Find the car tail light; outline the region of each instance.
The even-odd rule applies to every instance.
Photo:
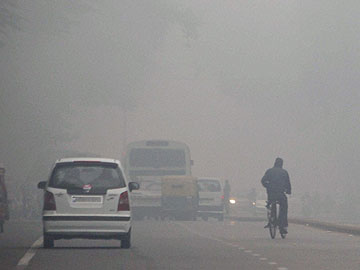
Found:
[[[53,193],[46,191],[45,190],[44,199],[44,203],[43,210],[55,211],[56,210],[56,206],[55,199]]]
[[[118,211],[129,211],[130,209],[128,193],[126,190],[125,192],[121,193],[120,196],[118,204]]]

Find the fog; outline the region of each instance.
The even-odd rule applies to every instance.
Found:
[[[357,170],[360,159],[359,95],[360,75],[359,1],[266,1],[262,0],[224,1],[187,0],[129,1],[69,1],[61,0],[51,3],[43,0],[25,1],[18,0],[9,5],[10,1],[1,1],[2,5],[7,7],[11,24],[1,21],[0,76],[0,160],[7,166],[10,181],[34,184],[45,178],[54,160],[66,155],[92,154],[120,159],[127,142],[143,139],[170,139],[183,141],[189,145],[194,163],[193,174],[197,176],[214,176],[230,180],[234,193],[246,192],[253,187],[261,191],[260,178],[278,156],[284,158],[284,167],[290,174],[294,195],[299,197],[305,192],[318,192],[323,196],[329,194],[341,202],[346,199],[355,205],[360,202],[356,191],[360,188]]]

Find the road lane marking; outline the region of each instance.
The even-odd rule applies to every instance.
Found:
[[[35,241],[25,254],[19,261],[17,265],[18,266],[27,266],[33,257],[36,253],[37,249],[42,245],[43,241],[43,237],[41,236],[40,238]]]
[[[244,247],[240,247],[237,245],[214,237],[208,236],[202,233],[196,232],[198,231],[193,230],[186,225],[179,223],[174,223],[193,233],[201,237],[202,237],[220,242],[226,245],[228,245],[239,249],[246,253],[253,255],[254,257],[260,257],[259,260],[262,261],[267,261],[268,259],[264,257],[261,257],[260,256],[262,255],[255,253],[253,253],[253,251],[249,249],[245,249]],[[277,270],[288,270],[288,268],[284,267],[278,267]],[[275,262],[268,262],[269,265],[277,265],[277,263]]]

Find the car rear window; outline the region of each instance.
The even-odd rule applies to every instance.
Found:
[[[98,189],[105,190],[103,189],[121,188],[126,186],[122,172],[116,163],[92,162],[71,162],[67,163],[60,163],[56,165],[52,173],[49,184],[50,187],[66,189],[84,189],[89,188],[94,190]]]
[[[219,182],[215,180],[198,180],[198,183],[197,181],[199,191],[204,192],[220,192],[221,190],[221,186]]]

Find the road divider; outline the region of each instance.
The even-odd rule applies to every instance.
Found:
[[[350,234],[355,235],[360,235],[360,226],[343,224],[334,223],[318,221],[314,220],[297,218],[289,218],[289,222],[294,224],[298,224],[312,227],[321,229],[323,230],[332,231]]]
[[[313,227],[316,228],[328,231],[331,231],[345,233],[353,235],[360,235],[360,225],[351,225],[335,223],[319,221],[315,220],[300,218],[299,218],[292,217],[288,219],[289,223],[296,224]],[[265,222],[267,221],[266,217],[250,217],[242,216],[244,217],[236,216],[228,216],[224,218],[226,218],[232,220],[240,221],[245,222]]]

